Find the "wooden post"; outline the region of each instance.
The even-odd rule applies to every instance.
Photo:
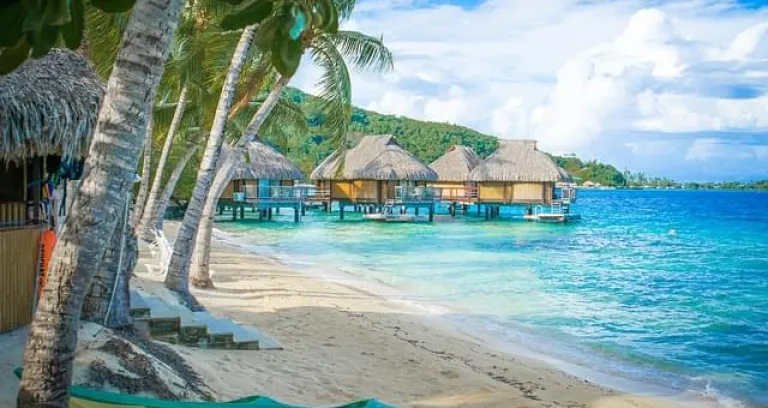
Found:
[[[263,220],[263,212],[259,207],[258,212],[258,220],[261,221]]]
[[[267,217],[271,222],[273,215],[273,210],[271,207],[266,210],[267,212]]]
[[[276,208],[275,209],[275,214],[278,215],[280,214],[280,208],[278,207]]]
[[[294,222],[297,223],[298,223],[300,219],[301,209],[301,205],[300,203],[295,207],[294,216]]]
[[[490,209],[487,205],[485,208],[485,220],[489,220],[490,216]]]
[[[477,215],[480,216],[481,214],[481,205],[478,201],[477,206]]]
[[[305,206],[301,203],[299,204],[300,208],[301,216],[306,216],[306,206]]]
[[[434,204],[431,204],[429,208],[429,222],[433,222],[434,218]]]
[[[418,216],[419,216],[420,207],[419,209],[418,205],[416,208],[415,206],[415,215]]]
[[[232,220],[235,221],[237,220],[237,207],[233,205],[232,210],[233,208],[233,211]]]
[[[463,204],[462,207],[462,215],[466,216],[466,215],[468,211],[468,206],[467,204]]]
[[[341,202],[339,206],[340,214],[340,220],[344,220],[344,206]]]

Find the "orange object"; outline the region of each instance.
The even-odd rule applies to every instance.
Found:
[[[40,271],[38,285],[38,300],[41,295],[43,287],[47,281],[48,267],[56,242],[57,238],[54,230],[47,230],[42,233],[42,248],[41,255],[42,257],[40,265],[41,270]]]

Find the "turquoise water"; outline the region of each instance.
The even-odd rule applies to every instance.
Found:
[[[454,312],[449,317],[499,340],[521,344],[531,350],[609,374],[682,390],[689,390],[759,406],[768,405],[768,193],[745,192],[624,191],[582,191],[574,210],[583,216],[582,222],[569,225],[536,224],[510,219],[521,214],[502,213],[503,220],[486,221],[475,218],[456,220],[441,216],[436,223],[399,224],[344,220],[316,213],[297,226],[289,215],[269,223],[219,223],[220,228],[242,234],[247,243],[267,246],[278,254],[291,254],[312,267],[331,269],[389,285],[411,295],[414,300],[450,306]]]

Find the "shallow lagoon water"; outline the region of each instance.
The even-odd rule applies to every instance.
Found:
[[[514,342],[541,353],[613,376],[700,393],[737,406],[736,400],[755,405],[768,405],[768,193],[705,191],[582,191],[573,210],[583,216],[582,222],[566,225],[528,223],[520,220],[521,212],[502,212],[501,220],[487,221],[471,216],[454,220],[444,215],[434,223],[379,223],[362,221],[349,213],[345,222],[319,212],[310,214],[301,224],[293,224],[291,213],[267,223],[246,222],[220,223],[219,228],[236,233],[250,244],[264,247],[312,268],[330,270],[391,286],[422,303],[444,305],[455,312],[447,317],[502,342]]]

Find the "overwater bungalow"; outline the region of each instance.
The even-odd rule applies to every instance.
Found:
[[[440,199],[455,204],[459,203],[466,204],[474,201],[477,197],[477,183],[469,178],[471,173],[482,161],[469,146],[455,145],[448,150],[445,154],[433,162],[430,166],[438,175],[438,180],[428,184],[440,190]]]
[[[29,60],[12,73],[0,77],[0,189],[0,333],[28,324],[32,318],[39,272],[45,271],[55,238],[56,227],[63,221],[59,215],[63,208],[65,179],[77,179],[82,163],[80,159],[87,151],[106,88],[83,57],[69,50],[53,50],[44,57]],[[70,185],[70,198],[75,188]]]
[[[328,209],[334,201],[339,204],[340,215],[343,219],[344,206],[351,205],[365,212],[374,212],[391,211],[395,206],[403,211],[413,207],[417,214],[420,208],[428,208],[431,220],[434,209],[434,196],[431,189],[427,188],[427,184],[438,179],[437,173],[397,143],[393,135],[371,135],[364,136],[356,146],[346,151],[342,157],[337,151],[330,155],[313,171],[310,178],[317,185],[318,191],[327,191],[326,205]]]
[[[564,198],[570,203],[570,191],[562,193],[569,195],[565,197],[556,193],[555,184],[562,181],[570,181],[570,175],[563,169],[547,154],[537,149],[535,140],[502,140],[498,149],[471,172],[470,180],[477,182],[479,188],[477,202],[486,206],[486,217],[493,217],[498,215],[500,206],[523,205],[527,207],[527,215],[534,216],[534,206],[539,210],[546,204],[562,205]],[[561,206],[559,211],[552,212],[564,212]]]
[[[231,208],[233,212],[233,219],[237,218],[238,209],[243,219],[245,208],[258,209],[260,218],[266,217],[271,219],[273,210],[279,212],[280,208],[294,208],[295,221],[298,221],[304,199],[306,195],[306,190],[294,186],[296,182],[304,177],[299,168],[285,156],[264,142],[258,139],[246,145],[247,157],[238,165],[230,181],[220,196],[219,205],[220,214],[226,208]]]

